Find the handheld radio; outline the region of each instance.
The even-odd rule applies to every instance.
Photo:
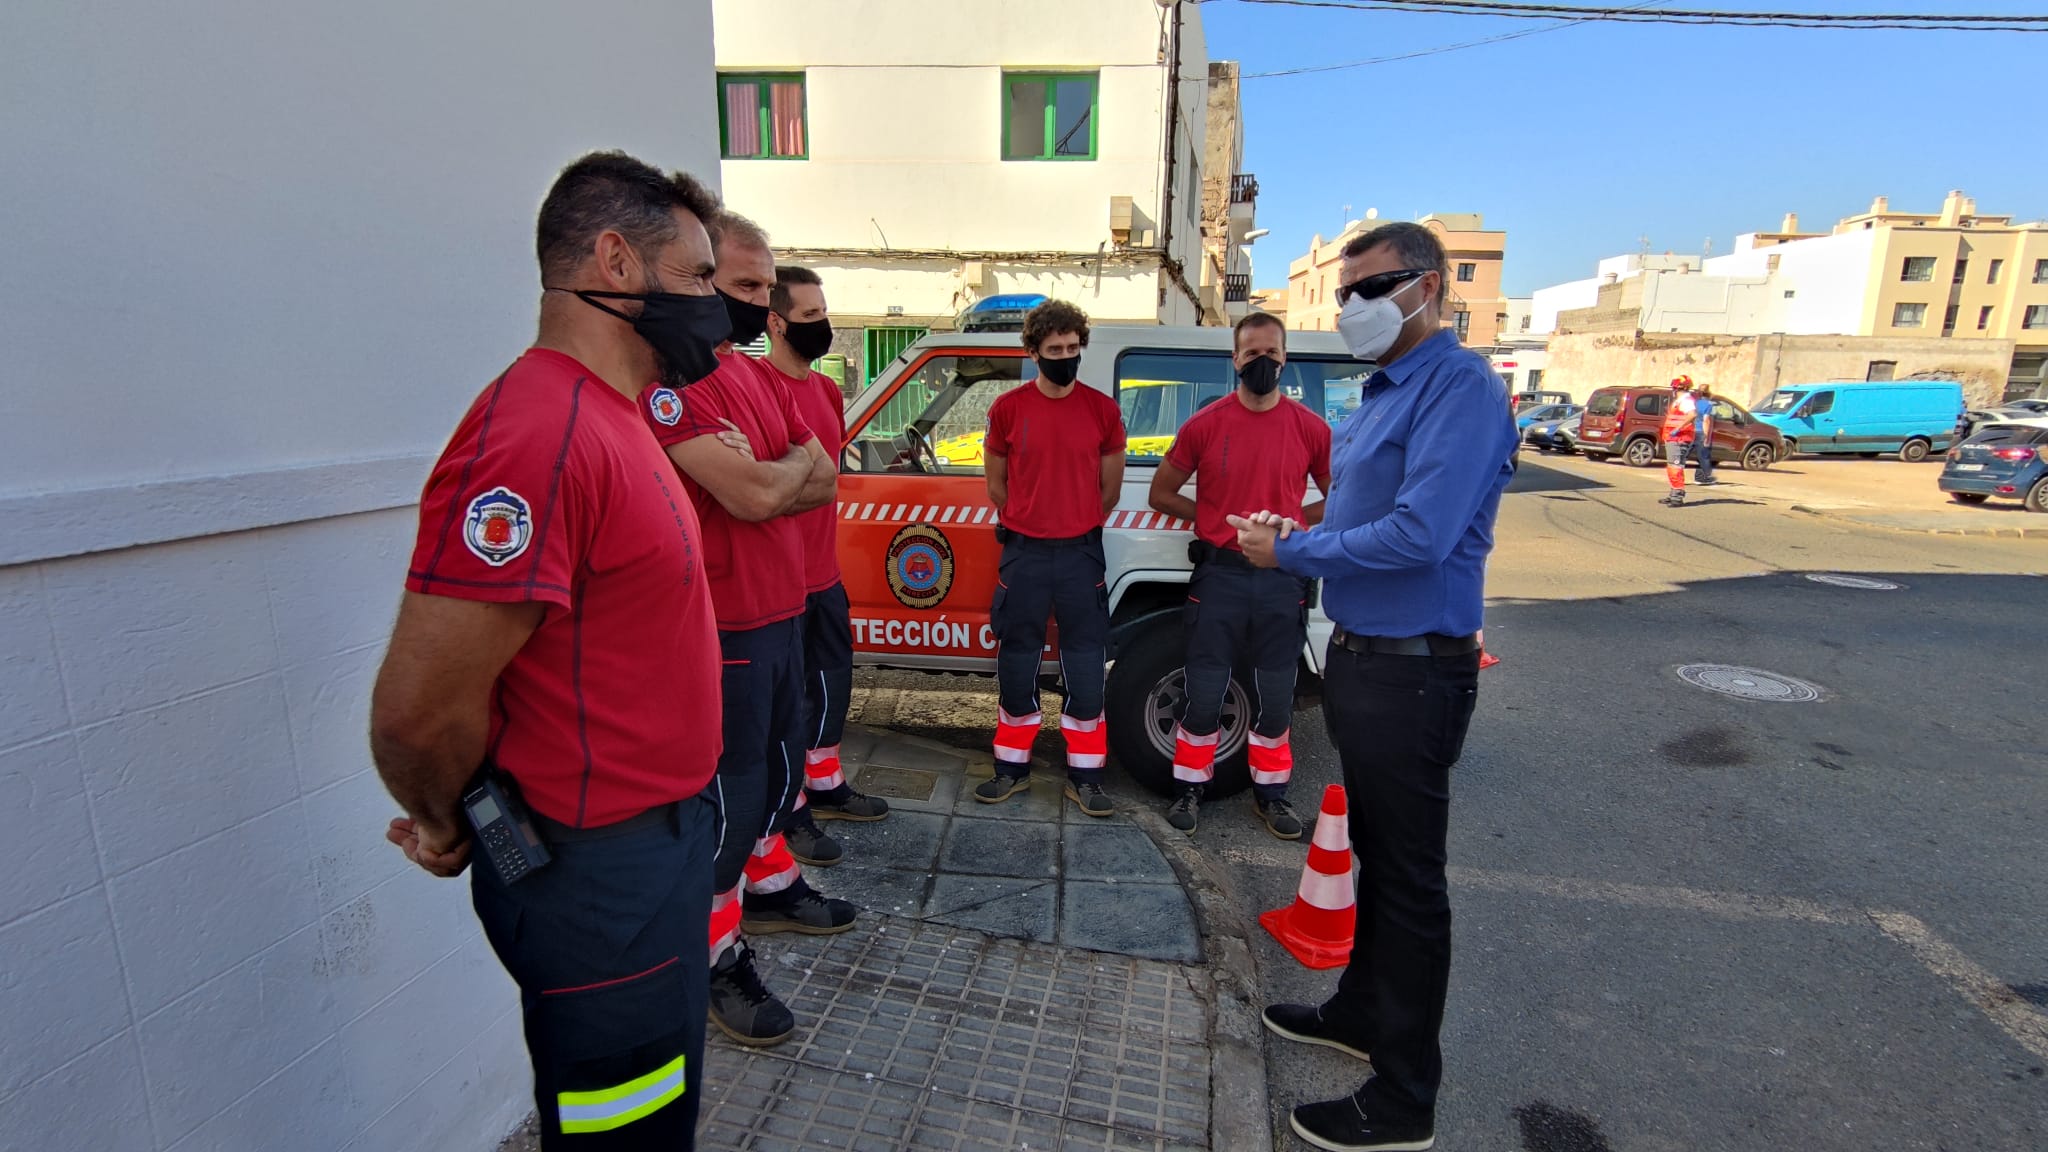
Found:
[[[488,766],[463,798],[463,809],[475,833],[477,844],[489,859],[503,882],[510,885],[551,861],[551,854],[536,832],[531,814],[511,777]]]

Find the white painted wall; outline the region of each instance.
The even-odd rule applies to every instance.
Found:
[[[1707,261],[1704,270],[1713,275],[1755,277],[1770,275],[1778,287],[1774,326],[1759,331],[1803,335],[1856,334],[1864,331],[1866,295],[1872,285],[1872,262],[1876,257],[1876,231],[1854,231],[1758,248],[1749,248]],[[1792,298],[1783,298],[1783,290],[1796,293]]]
[[[1599,290],[1603,285],[1637,277],[1645,272],[1684,269],[1696,272],[1700,267],[1700,258],[1696,256],[1674,255],[1643,256],[1637,252],[1598,260],[1594,277],[1554,285],[1534,291],[1529,299],[1530,326],[1526,335],[1539,336],[1555,332],[1559,312],[1593,307],[1597,304]]]
[[[722,168],[728,202],[766,227],[778,248],[860,250],[908,252],[1092,252],[1109,239],[1110,197],[1130,196],[1156,246],[1162,238],[1167,78],[1161,10],[1150,0],[1045,0],[1037,4],[958,3],[951,0],[717,0],[717,64],[721,71],[800,71],[806,78],[808,157],[800,160],[724,160]],[[1098,71],[1097,157],[1086,161],[1006,161],[1001,158],[1004,71]],[[1184,7],[1172,251],[1199,285],[1201,171],[1206,113],[1207,54],[1198,8]],[[842,277],[828,296],[836,312],[881,315],[890,303],[917,312],[886,276],[873,280],[896,297],[870,296],[866,281]],[[1155,282],[1142,312],[1114,303],[1119,318],[1150,318],[1160,313]],[[1018,280],[1002,280],[993,292],[1031,291]],[[951,294],[936,283],[919,295]]]
[[[532,215],[558,167],[584,149],[609,145],[715,177],[708,0],[562,7],[530,0],[278,5],[99,3],[0,8],[0,203],[0,343],[10,354],[0,396],[0,835],[14,861],[0,897],[0,1149],[75,1150],[488,1150],[530,1105],[515,993],[480,936],[463,883],[434,882],[381,839],[392,808],[367,760],[366,695],[399,594],[423,469],[470,398],[530,339],[537,295]]]

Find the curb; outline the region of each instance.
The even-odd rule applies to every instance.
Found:
[[[1210,1148],[1219,1152],[1271,1152],[1272,1140],[1268,1110],[1264,1041],[1256,990],[1256,955],[1250,944],[1251,921],[1236,911],[1226,882],[1211,861],[1194,847],[1186,835],[1171,828],[1150,806],[1119,810],[1147,834],[1175,871],[1196,912],[1215,1015],[1209,1036],[1211,1056]]]
[[[1793,504],[1793,511],[1861,526],[1918,535],[1958,536],[1996,538],[2048,538],[2048,524],[2033,526],[2020,525],[1936,527],[1923,527],[1894,524],[1853,514],[1832,507],[1801,504]]]

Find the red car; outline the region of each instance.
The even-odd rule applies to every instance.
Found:
[[[1636,388],[1601,388],[1591,394],[1582,415],[1576,447],[1594,460],[1617,455],[1634,467],[1649,467],[1661,461],[1660,431],[1671,389],[1640,387]],[[1733,462],[1752,472],[1766,469],[1783,456],[1783,439],[1777,429],[1756,419],[1743,407],[1719,397],[1709,397],[1713,407],[1712,455],[1715,462]]]

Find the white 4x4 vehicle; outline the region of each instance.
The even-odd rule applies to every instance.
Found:
[[[851,606],[856,663],[868,666],[994,675],[996,642],[988,621],[1000,550],[994,532],[998,518],[985,490],[982,445],[988,407],[1001,392],[1036,379],[1017,333],[933,333],[912,344],[851,403],[839,491],[839,552]],[[1104,529],[1112,621],[1107,699],[1110,746],[1132,778],[1162,795],[1172,793],[1173,731],[1182,694],[1183,616],[1193,526],[1149,510],[1147,495],[1154,471],[1182,423],[1203,404],[1225,396],[1236,386],[1228,328],[1096,327],[1080,367],[1081,382],[1115,396],[1130,438],[1123,492]],[[1290,332],[1281,390],[1336,425],[1357,406],[1371,367],[1349,356],[1335,333]],[[1249,785],[1244,753],[1251,710],[1243,690],[1233,682],[1226,702],[1214,795],[1229,795]],[[1301,683],[1314,684],[1332,628],[1313,594]],[[1050,635],[1042,676],[1057,676],[1057,629]]]

